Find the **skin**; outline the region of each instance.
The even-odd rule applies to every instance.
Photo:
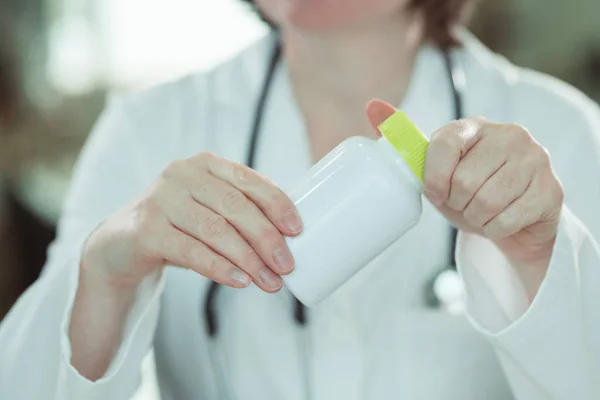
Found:
[[[126,206],[104,222],[90,236],[84,246],[80,268],[80,277],[74,305],[69,334],[72,347],[72,364],[84,376],[92,380],[99,379],[107,370],[120,342],[124,322],[135,297],[136,289],[143,278],[153,273],[161,274],[166,264],[192,270],[210,279],[234,288],[245,288],[252,282],[268,293],[277,292],[283,284],[280,275],[290,273],[295,265],[282,235],[293,236],[301,232],[302,224],[294,205],[284,193],[259,174],[245,166],[231,162],[209,153],[202,153],[189,159],[175,161],[165,169],[148,191],[136,201]]]
[[[167,167],[145,194],[104,221],[88,238],[83,249],[79,281],[69,331],[72,350],[72,365],[84,376],[93,381],[104,375],[119,346],[125,321],[140,283],[145,277],[161,274],[166,265],[189,269],[207,278],[235,288],[244,288],[252,282],[266,292],[275,292],[282,287],[281,275],[293,271],[293,261],[283,237],[297,235],[303,227],[293,203],[264,177],[246,167],[207,153],[202,153],[189,159],[175,161]],[[422,40],[422,19],[418,13],[407,13],[404,0],[260,0],[258,6],[281,27],[285,59],[297,104],[304,118],[314,158],[318,159],[347,137],[357,135],[377,137],[375,126],[395,110],[388,103],[399,104],[408,86],[416,53]],[[547,153],[524,128],[516,125],[496,124],[478,118],[452,122],[434,134],[429,148],[425,170],[425,189],[428,197],[452,223],[461,229],[490,238],[519,270],[532,298],[544,276],[551,255],[563,199],[561,186],[552,170]],[[386,100],[371,102],[365,115],[365,104],[374,97]]]
[[[552,254],[564,199],[563,189],[553,170],[548,152],[530,135],[526,128],[519,125],[494,123],[481,118],[466,118],[443,126],[432,135],[426,158],[424,177],[424,194],[449,221],[460,230],[480,235],[489,239],[501,250],[519,274],[530,299],[534,298],[547,270]],[[369,104],[367,111],[373,126],[377,126],[395,111],[394,107],[382,101],[374,101]]]
[[[337,32],[347,32],[369,24],[377,24],[388,18],[390,14],[398,14],[409,0],[324,0],[254,0],[262,12],[278,25],[288,29],[301,30],[307,33],[330,34]]]

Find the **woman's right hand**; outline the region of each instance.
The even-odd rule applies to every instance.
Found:
[[[252,281],[265,292],[277,292],[282,286],[281,275],[290,273],[295,265],[283,236],[295,236],[301,232],[302,224],[294,204],[284,193],[265,178],[246,166],[228,161],[210,153],[202,153],[189,159],[175,161],[166,168],[144,196],[119,211],[103,223],[90,235],[84,247],[81,268],[88,274],[118,287],[135,287],[146,276],[168,264],[192,270],[218,283],[237,288],[247,287]]]

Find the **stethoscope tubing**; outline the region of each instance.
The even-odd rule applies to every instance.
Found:
[[[265,108],[270,92],[274,76],[280,61],[282,52],[280,43],[277,39],[272,49],[259,96],[256,103],[246,159],[247,166],[254,169],[257,149],[265,112]],[[441,49],[452,95],[454,120],[458,120],[464,117],[464,93],[465,89],[464,72],[457,63],[453,61],[451,52],[446,49]],[[203,317],[209,337],[214,338],[218,333],[218,325],[216,309],[216,301],[221,285],[213,281],[207,290],[203,309]],[[305,306],[295,298],[293,314],[294,319],[299,326],[304,326],[307,322],[307,315]],[[448,266],[452,269],[456,269],[455,250],[457,235],[457,229],[452,226],[450,236],[451,243]],[[433,292],[433,286],[435,278],[427,286],[425,293],[425,304],[430,307],[436,307],[440,303]]]

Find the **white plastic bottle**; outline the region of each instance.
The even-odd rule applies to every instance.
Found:
[[[283,279],[288,289],[305,305],[312,307],[327,297],[418,222],[422,211],[421,194],[424,160],[429,142],[402,111],[398,111],[378,126],[383,136],[377,140],[361,137],[352,137],[343,142],[312,167],[291,195],[303,220],[304,230],[300,236],[286,239],[296,262],[295,270]]]

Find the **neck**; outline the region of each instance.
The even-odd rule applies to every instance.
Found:
[[[349,30],[323,33],[308,32],[291,29],[282,29],[282,36],[285,55],[295,96],[301,111],[304,115],[309,133],[314,130],[318,132],[345,132],[336,134],[340,140],[348,136],[368,134],[370,128],[364,112],[365,104],[373,98],[379,98],[394,104],[400,103],[407,89],[417,51],[421,42],[421,20],[406,12],[391,19],[381,22],[374,26],[355,27]]]

